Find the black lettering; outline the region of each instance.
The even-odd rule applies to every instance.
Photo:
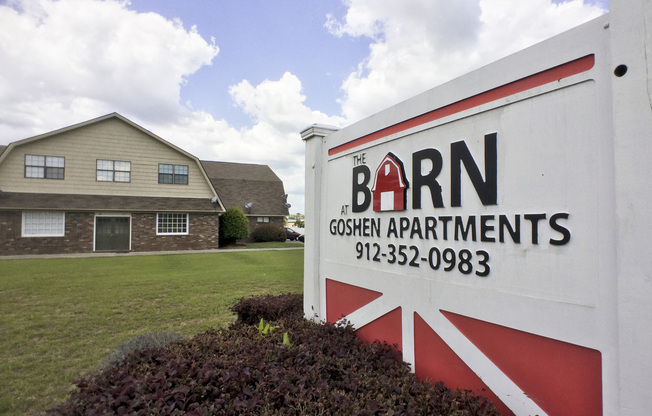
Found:
[[[505,241],[504,237],[505,235],[505,228],[508,231],[513,242],[520,245],[520,215],[516,214],[514,222],[514,227],[512,227],[506,215],[499,215],[499,241],[503,244]]]
[[[443,239],[446,240],[448,239],[448,230],[447,226],[448,222],[452,220],[452,217],[450,216],[440,216],[438,217],[439,221],[443,224]]]
[[[401,217],[399,218],[400,230],[400,238],[403,238],[404,232],[408,231],[410,227],[410,222],[409,218],[405,217]]]
[[[527,220],[531,222],[532,226],[532,244],[538,244],[538,222],[541,220],[546,218],[546,214],[542,214],[525,214],[524,217]]]
[[[413,220],[411,228],[410,237],[410,238],[414,238],[415,234],[416,235],[420,238],[418,239],[423,239],[423,236],[421,228],[420,221],[418,217],[414,217]]]
[[[429,240],[429,234],[431,233],[433,237],[431,237],[435,240],[437,240],[437,235],[436,231],[437,219],[434,217],[429,216],[425,218],[425,224],[426,222],[425,229],[426,227],[425,238]]]
[[[371,236],[374,237],[372,236],[380,237],[380,218],[376,218],[378,219],[372,219],[371,222]]]
[[[467,220],[466,228],[464,228],[463,218],[460,216],[455,216],[455,224],[454,239],[459,242],[459,235],[461,235],[463,240],[466,242],[470,231],[472,241],[476,241],[476,235],[475,216],[469,216]]]
[[[395,218],[394,217],[390,217],[387,234],[387,237],[391,237],[392,235],[397,238],[398,238],[398,236]]]
[[[421,209],[421,187],[426,186],[429,188],[433,207],[438,208],[444,207],[442,196],[442,188],[436,179],[442,168],[442,157],[440,152],[436,149],[429,148],[413,153],[412,180],[413,180],[412,201],[412,205],[414,209]],[[432,164],[432,169],[427,175],[422,175],[422,161],[426,159],[430,160]]]
[[[352,221],[351,219],[347,219],[346,222],[346,234],[347,236],[351,236],[353,234]]]
[[[353,219],[353,223],[352,227],[353,229],[352,231],[353,235],[360,235],[361,233],[361,223],[360,219]],[[346,235],[350,235],[352,234],[348,234]]]
[[[480,224],[481,237],[480,240],[482,242],[496,242],[495,237],[487,236],[487,232],[494,232],[494,226],[487,223],[489,221],[495,221],[495,215],[481,215]]]
[[[371,175],[369,167],[365,165],[360,165],[353,168],[352,182],[352,212],[363,212],[368,209],[372,199],[371,191],[367,185],[369,182]],[[362,201],[359,203],[359,195],[362,194]],[[361,174],[363,180],[359,181]]]
[[[345,231],[345,223],[343,219],[339,219],[337,225],[337,230],[339,235],[344,235]]]
[[[362,226],[363,232],[363,236],[367,237],[371,236],[369,234],[370,225],[369,224],[369,218],[364,218],[363,221],[363,228]]]
[[[486,251],[482,250],[478,251],[476,251],[476,255],[481,256],[482,256],[482,261],[481,259],[478,263],[479,266],[483,266],[483,270],[482,271],[478,270],[476,270],[476,275],[483,277],[488,276],[490,272],[490,267],[488,263],[489,261],[489,255]]]
[[[329,228],[331,235],[336,235],[337,233],[337,221],[338,220],[335,219],[331,220]]]
[[[558,213],[551,216],[549,222],[552,229],[562,234],[562,238],[560,240],[550,239],[549,242],[552,245],[565,245],[570,241],[571,237],[571,232],[565,227],[559,224],[558,221],[560,219],[568,219],[569,215],[568,213]]]
[[[483,205],[497,205],[497,133],[492,133],[484,136],[484,144],[485,180],[483,180],[480,171],[464,141],[451,143],[451,205],[454,207],[461,207],[461,165],[463,164],[475,190]]]

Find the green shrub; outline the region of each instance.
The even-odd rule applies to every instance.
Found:
[[[220,217],[220,245],[226,245],[234,243],[239,239],[243,239],[249,237],[249,229],[248,220],[240,207],[230,206]]]
[[[99,366],[99,371],[103,371],[111,366],[124,360],[129,354],[137,351],[141,351],[152,348],[161,348],[166,346],[171,343],[180,339],[181,335],[172,332],[162,331],[156,332],[148,332],[144,334],[138,335],[125,342],[112,351]]]
[[[251,234],[251,238],[256,242],[264,242],[277,241],[282,242],[286,241],[287,237],[286,232],[280,227],[275,226],[270,224],[267,224],[256,227]]]

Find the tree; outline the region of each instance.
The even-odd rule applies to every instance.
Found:
[[[249,228],[248,221],[243,211],[239,207],[231,206],[220,216],[220,245],[226,245],[235,243],[235,240],[247,238],[249,235]]]
[[[294,215],[295,223],[295,227],[300,228],[305,228],[305,226],[304,219],[305,219],[304,215],[299,212],[298,212]]]

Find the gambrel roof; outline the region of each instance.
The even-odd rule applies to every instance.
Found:
[[[96,124],[111,119],[117,119],[144,133],[154,139],[172,148],[190,158],[198,160],[195,156],[167,141],[148,130],[117,113],[115,112],[93,119],[34,136],[24,139],[9,143],[6,147],[6,152],[0,151],[0,162],[2,162],[2,158],[7,156],[12,149],[20,145],[54,136],[94,124]],[[2,150],[2,146],[0,146],[0,150]]]
[[[200,161],[226,208],[230,206],[236,206],[242,209],[246,215],[267,216],[285,216],[289,213],[287,205],[283,183],[269,166],[265,165],[207,161]],[[251,209],[245,207],[247,203],[252,203]]]

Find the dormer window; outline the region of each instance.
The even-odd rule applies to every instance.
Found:
[[[38,155],[33,155],[25,154],[25,178],[32,178],[55,179],[64,179],[65,167],[65,158],[63,157]]]
[[[175,184],[188,185],[188,177],[189,169],[188,165],[159,164],[159,168],[158,181],[159,184]]]
[[[130,182],[131,166],[131,162],[127,161],[101,160],[97,159],[97,173],[96,175],[97,181],[122,182]]]

